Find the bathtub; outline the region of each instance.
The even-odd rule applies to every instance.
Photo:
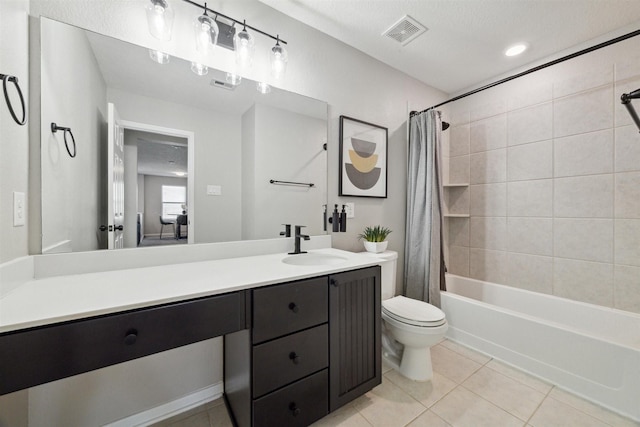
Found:
[[[453,275],[447,273],[447,292],[442,292],[441,303],[449,324],[447,338],[482,352],[619,413],[640,422],[640,315],[632,313]]]

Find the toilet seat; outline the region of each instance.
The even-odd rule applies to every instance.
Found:
[[[401,296],[397,296],[382,302],[382,312],[392,319],[405,324],[422,327],[437,327],[446,323],[445,314],[438,308],[425,302],[412,299]]]

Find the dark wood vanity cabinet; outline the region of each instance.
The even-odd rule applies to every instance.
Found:
[[[0,395],[86,372],[248,328],[247,319],[248,290],[230,293],[132,310],[0,334]]]
[[[381,299],[380,266],[336,274],[329,277],[330,337],[330,412],[365,393],[381,383]]]
[[[371,267],[354,271],[254,289],[251,293],[251,329],[225,335],[225,394],[237,426],[306,426],[374,387],[381,382],[380,335],[380,267]]]

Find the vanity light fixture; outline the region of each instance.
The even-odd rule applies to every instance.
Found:
[[[208,68],[207,66],[197,62],[191,62],[191,69],[195,74],[199,76],[203,76],[207,74],[208,72]]]
[[[207,13],[206,2],[204,5],[204,13],[196,18],[194,25],[196,48],[198,52],[205,55],[214,49],[214,48],[217,43],[219,32],[219,28],[216,20],[211,18]]]
[[[507,49],[504,53],[505,55],[510,57],[519,55],[524,52],[527,48],[527,44],[523,43],[519,43],[512,46]]]
[[[167,41],[171,39],[171,33],[175,12],[170,6],[167,0],[149,0],[145,7],[149,31],[151,35],[160,40]]]
[[[226,72],[226,81],[230,84],[234,86],[238,86],[241,83],[242,77],[238,74],[228,72],[227,74]]]
[[[248,67],[252,65],[255,49],[255,39],[253,34],[257,33],[275,40],[276,44],[271,48],[270,53],[272,75],[276,78],[281,78],[286,70],[288,59],[287,50],[281,45],[287,45],[286,41],[247,24],[246,20],[240,21],[209,8],[191,0],[181,0],[204,11],[202,15],[198,16],[194,23],[195,40],[197,51],[204,56],[218,46],[224,47],[235,51],[237,64],[241,67]],[[171,31],[175,14],[174,9],[170,7],[169,1],[179,1],[177,0],[148,0],[145,6],[149,31],[155,38],[165,41],[171,40]],[[192,66],[192,70],[200,75],[206,74],[204,65]],[[242,31],[236,32],[235,25],[242,25]],[[154,60],[161,63],[158,56],[151,56]],[[215,15],[213,19],[209,14]]]
[[[162,52],[158,50],[149,49],[149,53],[150,57],[153,61],[158,63],[161,64],[165,64],[169,63],[170,59],[170,56],[166,53]]]
[[[243,29],[235,35],[234,41],[235,45],[236,62],[240,67],[247,68],[251,66],[255,49],[255,38],[246,30],[246,20],[243,23]]]
[[[271,92],[271,86],[266,83],[262,82],[258,82],[257,85],[257,90],[262,94],[267,94]]]
[[[272,74],[274,78],[278,79],[282,77],[286,71],[286,67],[288,62],[288,53],[286,49],[280,45],[279,35],[277,35],[276,40],[276,44],[271,50],[270,57]]]

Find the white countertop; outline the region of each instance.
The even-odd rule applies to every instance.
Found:
[[[319,249],[308,252],[334,255],[346,258],[345,262],[335,265],[302,266],[285,264],[281,261],[290,255],[283,253],[158,266],[59,276],[29,280],[0,299],[0,333],[61,322],[218,294],[350,270],[378,264],[381,259],[366,253],[355,253],[334,249]]]

